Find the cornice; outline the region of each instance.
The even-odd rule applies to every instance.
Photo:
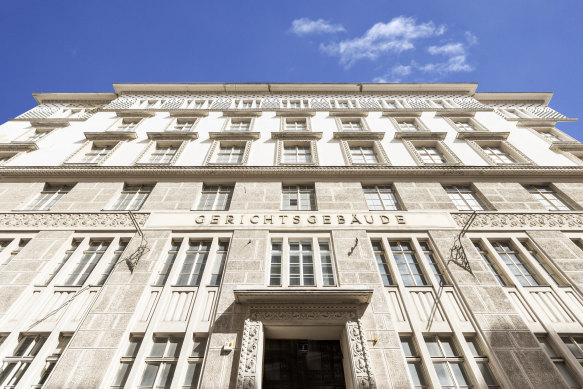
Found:
[[[0,181],[9,178],[38,177],[45,181],[47,177],[111,178],[118,177],[147,177],[151,179],[158,177],[165,179],[169,177],[196,178],[201,177],[250,178],[280,176],[305,178],[309,176],[314,178],[331,179],[338,177],[349,177],[357,180],[363,177],[380,177],[385,180],[394,177],[426,177],[434,180],[440,177],[500,177],[508,177],[514,179],[529,177],[537,179],[541,177],[553,177],[555,181],[561,177],[581,179],[583,175],[583,166],[485,166],[320,166],[229,166],[225,165],[203,166],[100,166],[71,165],[67,166],[0,166]]]
[[[558,150],[563,151],[583,151],[583,143],[577,142],[579,141],[566,141],[562,142],[553,142],[551,146],[550,147],[551,150],[556,151]]]
[[[26,152],[31,151],[38,150],[38,145],[34,142],[28,142],[24,141],[20,142],[14,141],[9,143],[0,143],[0,152],[19,152],[23,151]]]
[[[311,110],[279,110],[276,112],[276,116],[281,117],[292,118],[296,117],[301,118],[314,117],[316,113]]]
[[[353,140],[381,140],[385,137],[385,132],[369,131],[335,131],[333,135],[334,139]]]
[[[127,118],[144,118],[151,117],[155,116],[155,112],[154,112],[147,110],[112,110],[115,112],[118,117]]]
[[[224,131],[222,132],[209,132],[209,138],[217,140],[255,140],[260,138],[260,132],[242,131]]]
[[[70,125],[70,124],[69,120],[61,119],[34,119],[29,121],[32,127],[59,128],[66,127]]]
[[[506,118],[507,121],[512,121],[517,122],[517,126],[521,127],[540,126],[554,126],[558,122],[575,122],[579,120],[576,118],[571,118],[563,117],[565,118],[557,117],[552,119],[542,118]]]
[[[503,132],[481,131],[459,131],[455,139],[485,140],[506,140],[510,133],[508,132]]]
[[[262,114],[264,110],[256,109],[250,109],[246,110],[217,110],[223,112],[223,116],[228,117],[260,117]]]
[[[158,132],[147,132],[147,137],[151,140],[163,140],[182,141],[186,139],[193,140],[198,139],[198,132],[192,131],[160,131]]]
[[[331,108],[329,114],[329,116],[334,117],[367,117],[369,113],[369,110],[355,109],[337,109]]]
[[[137,135],[135,131],[102,131],[98,132],[84,132],[85,138],[88,140],[109,141],[113,141],[132,140],[136,139]]]
[[[322,138],[322,132],[300,131],[276,131],[271,133],[271,139],[280,139],[301,140],[318,140]]]
[[[385,117],[420,117],[423,112],[427,112],[429,109],[424,108],[422,109],[414,108],[408,109],[410,108],[396,108],[398,109],[384,110],[382,112],[382,116]]]
[[[448,132],[442,132],[420,131],[399,131],[394,134],[395,139],[423,140],[444,140]]]
[[[196,110],[192,109],[193,110],[170,110],[169,114],[169,116],[173,117],[184,118],[193,117],[191,118],[207,117],[209,112],[207,111]],[[164,110],[162,111],[168,112],[169,110]]]

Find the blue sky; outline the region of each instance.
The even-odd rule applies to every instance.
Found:
[[[422,1],[266,1],[106,1],[33,1],[2,1],[0,10],[0,122],[13,117],[34,106],[32,92],[110,92],[115,82],[479,82],[478,91],[555,91],[550,106],[570,117],[583,117],[583,103],[579,91],[583,85],[583,25],[580,20],[583,8],[580,1],[505,0],[473,1],[442,0]],[[557,127],[583,141],[580,123],[560,123]]]

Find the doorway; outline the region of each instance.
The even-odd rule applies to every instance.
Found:
[[[336,340],[298,340],[276,339],[265,339],[265,345],[263,371],[263,389],[346,389],[340,341]]]

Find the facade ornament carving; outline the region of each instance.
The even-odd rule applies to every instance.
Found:
[[[326,321],[343,322],[356,319],[356,311],[354,306],[320,305],[296,305],[292,304],[288,305],[283,305],[259,305],[251,307],[250,316],[251,320],[258,320],[263,322],[276,321],[290,322],[293,321]]]
[[[211,109],[229,109],[231,105],[232,101],[232,99],[230,98],[220,98],[215,101],[212,106]]]
[[[261,108],[280,108],[280,102],[278,98],[264,98],[261,104]]]
[[[424,108],[422,109],[430,108],[429,105],[424,101],[426,100],[416,97],[407,97],[406,100],[410,107],[415,108]]]
[[[454,102],[463,108],[468,108],[479,109],[488,108],[487,106],[480,103],[480,102],[473,98],[468,96],[464,96],[466,97],[455,97],[453,100]]]
[[[376,109],[380,108],[379,104],[374,100],[370,98],[363,98],[358,100],[361,108]]]
[[[132,96],[120,96],[104,107],[104,109],[128,109],[132,107],[135,103],[137,100],[137,98]]]
[[[0,229],[29,228],[38,229],[65,228],[135,228],[129,216],[124,213],[0,213]],[[149,214],[138,213],[134,214],[139,224],[142,225],[147,221]]]
[[[256,381],[258,350],[260,346],[261,330],[262,325],[261,322],[246,318],[243,331],[242,341],[236,388],[239,389],[252,389],[256,388]]]
[[[172,98],[168,100],[161,106],[161,109],[180,109],[184,103],[185,99],[183,98]]]
[[[583,214],[569,213],[562,213],[558,214],[552,213],[532,213],[528,214],[522,213],[479,213],[472,224],[472,228],[480,227],[485,228],[532,228],[561,229],[569,228],[580,229],[583,227]],[[453,220],[460,226],[463,226],[471,214],[463,213],[452,213]]]
[[[354,387],[357,389],[372,389],[376,388],[376,383],[372,371],[370,358],[366,341],[366,339],[361,320],[359,319],[355,321],[350,321],[346,323],[347,338],[350,351],[350,356],[353,369],[353,373]]]
[[[324,109],[329,109],[330,107],[329,101],[327,99],[323,98],[320,99],[314,98],[312,100],[311,98],[310,106],[315,109],[319,109],[317,108]]]

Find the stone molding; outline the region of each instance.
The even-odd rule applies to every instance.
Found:
[[[334,139],[355,140],[372,140],[374,141],[383,139],[385,135],[385,132],[375,131],[344,131],[336,131],[332,134]]]
[[[447,137],[447,132],[439,132],[417,131],[399,131],[394,134],[395,139],[414,140],[443,140]]]
[[[346,165],[351,166],[376,167],[381,166],[390,166],[391,163],[380,141],[376,140],[363,140],[360,137],[359,140],[350,140],[350,141],[342,139],[340,140],[343,157],[346,163]],[[379,162],[375,164],[353,164],[352,157],[350,147],[352,145],[359,145],[372,146]],[[374,134],[373,132],[368,134]]]
[[[87,140],[94,141],[94,140],[101,141],[112,141],[112,142],[116,141],[133,140],[137,138],[137,135],[135,131],[99,131],[95,132],[84,132],[84,135]]]
[[[259,304],[250,306],[250,319],[265,322],[281,322],[293,324],[301,324],[306,321],[343,323],[357,318],[356,309],[356,305],[319,304],[315,305],[311,304]]]
[[[411,140],[404,138],[403,143],[416,162],[420,165],[424,166],[433,165],[446,165],[455,166],[463,164],[461,161],[455,154],[443,141],[439,140],[432,140],[435,138],[416,138]],[[440,151],[447,161],[446,163],[440,164],[436,164],[428,163],[424,162],[416,147],[417,146],[427,146],[434,147]]]
[[[178,141],[183,142],[185,139],[190,140],[194,140],[198,139],[198,132],[194,131],[158,131],[154,132],[147,132],[146,134],[149,140],[172,141]]]
[[[555,229],[568,230],[572,229],[579,230],[583,227],[583,213],[566,212],[561,213],[485,213],[479,212],[469,230],[480,229],[505,229],[512,228],[524,230],[531,229]],[[461,227],[463,227],[471,214],[469,213],[452,213],[451,215],[455,222]]]
[[[371,389],[376,388],[376,383],[372,371],[371,362],[366,341],[365,333],[362,325],[362,321],[359,319],[355,321],[350,321],[346,323],[347,338],[353,372],[354,386],[355,389]]]
[[[319,166],[319,159],[317,143],[314,139],[317,139],[318,133],[311,132],[312,137],[300,137],[298,132],[292,132],[292,137],[285,136],[288,133],[271,133],[274,134],[281,134],[285,137],[277,138],[275,166]],[[311,162],[307,163],[287,163],[283,161],[284,155],[284,148],[286,141],[290,144],[304,144],[309,145],[311,154]]]
[[[516,160],[516,163],[507,165],[525,165],[529,166],[535,163],[523,153],[506,140],[502,140],[495,138],[481,138],[476,140],[467,139],[465,140],[470,147],[475,151],[487,162],[492,166],[506,165],[504,164],[498,164],[483,150],[482,145],[492,145],[500,148],[507,152],[510,156]]]
[[[245,322],[242,337],[242,341],[240,357],[238,371],[236,389],[252,389],[256,388],[256,372],[258,355],[258,351],[260,344],[260,338],[262,334],[261,328],[263,323],[249,319],[246,319]]]
[[[38,150],[38,146],[36,142],[18,141],[13,141],[9,143],[0,143],[0,153],[15,154],[21,152],[26,152]]]
[[[506,140],[510,133],[508,132],[502,132],[480,131],[459,131],[455,139],[470,140],[492,140],[496,139],[501,140]]]
[[[125,228],[136,229],[127,213],[102,212],[98,213],[51,213],[47,212],[39,213],[26,213],[0,213],[0,229],[31,229],[35,230],[42,229],[59,229],[64,228],[83,229],[110,228],[114,229]],[[149,216],[149,213],[135,213],[134,215],[140,225],[144,224]]]
[[[282,131],[278,132],[271,132],[271,139],[299,140],[318,140],[322,138],[322,132],[300,131]]]

